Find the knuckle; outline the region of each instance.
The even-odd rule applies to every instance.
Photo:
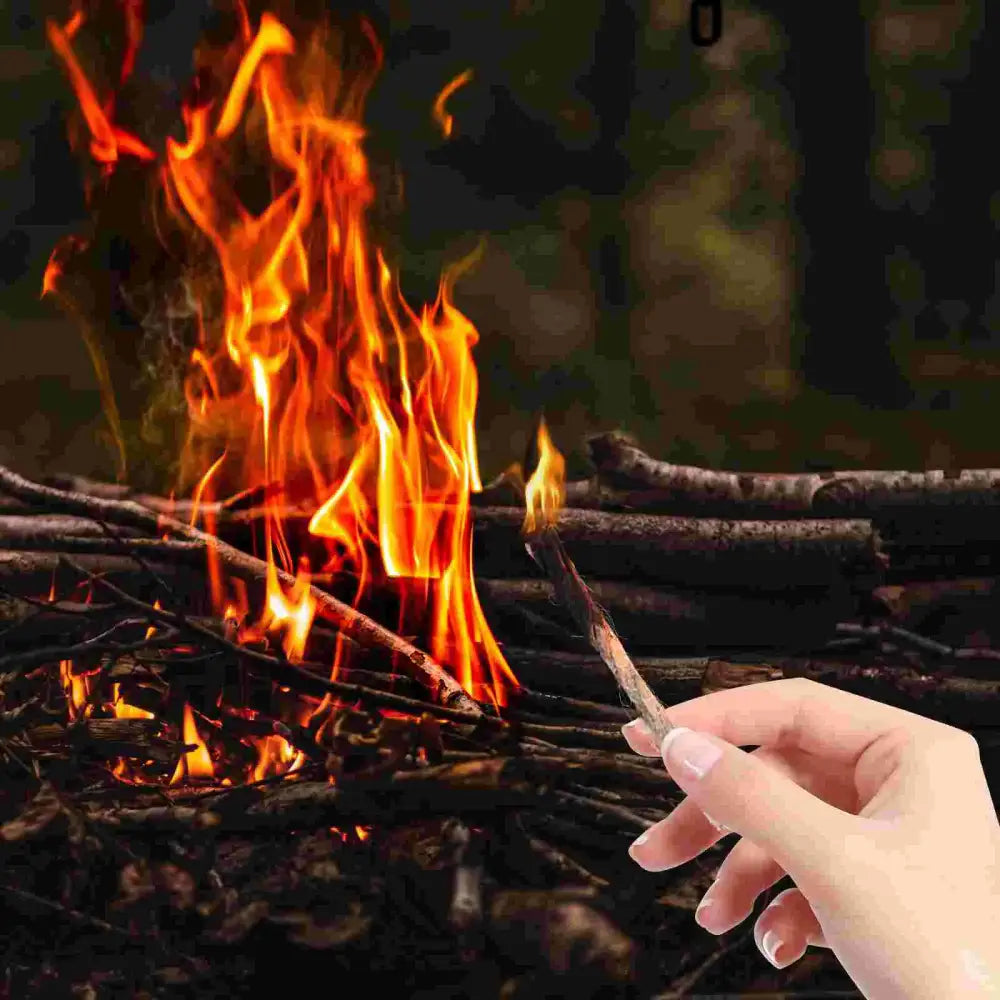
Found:
[[[979,756],[979,743],[968,731],[948,726],[944,726],[938,736],[936,742],[943,748],[956,752]]]
[[[780,683],[787,685],[789,689],[799,691],[805,694],[812,694],[824,687],[810,677],[799,676],[783,679]]]

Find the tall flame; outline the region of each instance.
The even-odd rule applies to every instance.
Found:
[[[507,689],[517,684],[484,618],[473,584],[469,493],[481,489],[474,428],[478,383],[471,352],[479,333],[451,301],[454,273],[443,276],[435,302],[414,311],[403,298],[395,274],[367,233],[366,215],[375,195],[362,145],[361,115],[366,94],[381,64],[382,52],[368,24],[363,25],[363,52],[351,61],[331,57],[348,46],[322,26],[302,42],[273,14],[264,13],[256,29],[240,7],[240,29],[224,52],[203,47],[197,55],[200,97],[182,108],[186,137],[167,140],[160,171],[162,201],[193,246],[210,245],[214,266],[193,268],[188,280],[198,302],[199,335],[186,382],[190,427],[182,460],[183,478],[203,501],[208,486],[245,488],[280,483],[284,503],[312,506],[309,532],[327,548],[327,573],[352,568],[360,579],[359,596],[381,571],[401,592],[401,631],[426,635],[431,654],[451,667],[469,694],[505,704]],[[269,566],[263,628],[282,630],[288,658],[301,657],[316,610],[308,592],[309,568],[299,564],[296,588],[285,594],[276,571],[298,566],[278,497],[267,499],[264,548]],[[49,25],[50,41],[65,63],[92,136],[91,154],[108,164],[124,153],[146,159],[148,148],[112,125],[109,102],[98,102],[72,51],[72,28]],[[211,565],[212,595],[219,611],[240,603],[229,582]],[[249,204],[247,178],[258,172],[269,178],[269,193]],[[447,132],[444,101],[468,77],[465,73],[443,90],[435,107]],[[366,67],[349,77],[343,69],[348,63]],[[55,263],[45,281],[59,281]]]
[[[190,705],[185,703],[183,716],[182,737],[185,744],[194,745],[194,749],[186,752],[182,755],[170,780],[171,785],[178,783],[187,777],[210,778],[214,776],[214,767],[207,746],[199,734]]]
[[[556,523],[565,498],[565,460],[552,441],[543,417],[539,424],[537,434],[538,463],[525,488],[526,511],[524,525],[524,533],[529,534],[545,526]]]

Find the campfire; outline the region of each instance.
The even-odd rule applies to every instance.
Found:
[[[750,474],[690,468],[655,460],[623,433],[600,434],[587,442],[593,476],[566,482],[564,460],[541,420],[532,457],[484,486],[476,458],[476,327],[452,299],[466,261],[445,272],[433,303],[410,303],[369,219],[377,192],[365,153],[364,98],[382,64],[379,41],[363,21],[352,36],[237,9],[230,38],[200,44],[180,135],[158,144],[121,124],[118,91],[130,75],[143,29],[136,5],[126,3],[116,87],[101,82],[79,53],[93,20],[86,4],[47,31],[80,107],[71,135],[86,158],[95,213],[121,170],[140,180],[175,279],[163,293],[184,323],[182,364],[187,416],[174,493],[158,496],[129,487],[123,433],[105,365],[93,354],[124,476],[116,485],[65,475],[38,484],[0,467],[0,845],[4,858],[0,897],[10,914],[4,996],[252,996],[293,962],[333,985],[376,985],[412,996],[582,997],[839,988],[848,982],[825,951],[778,974],[759,959],[748,922],[718,941],[695,926],[692,913],[727,843],[680,870],[653,876],[635,869],[626,846],[681,798],[660,764],[630,754],[618,728],[636,715],[722,687],[804,675],[987,734],[999,707],[993,629],[1000,557],[994,530],[1000,471]],[[82,317],[73,279],[90,237],[78,233],[53,249],[41,292]],[[470,77],[447,80],[429,112],[450,135],[449,96]]]

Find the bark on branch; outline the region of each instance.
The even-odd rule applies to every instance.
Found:
[[[841,574],[877,574],[882,570],[878,535],[867,520],[817,520],[765,521],[675,517],[644,514],[613,514],[599,511],[564,509],[560,514],[556,530],[583,576],[609,579],[644,580],[710,587],[744,586],[782,588],[827,583]],[[484,576],[529,575],[532,564],[520,536],[524,514],[516,508],[491,507],[474,510],[473,547],[475,571]]]
[[[734,647],[787,648],[807,643],[812,646],[832,636],[836,622],[853,619],[857,604],[846,588],[807,588],[771,593],[712,591],[682,591],[661,586],[655,588],[617,581],[593,580],[589,584],[599,604],[608,612],[613,625],[626,646],[659,649],[700,649]],[[580,647],[574,622],[556,603],[554,588],[548,581],[537,579],[477,579],[477,588],[492,624],[502,636],[523,637],[526,613],[563,630],[568,646]]]
[[[703,511],[713,507],[744,512],[745,516],[770,510],[775,517],[811,514],[815,516],[863,516],[887,509],[921,506],[997,507],[1000,503],[1000,469],[940,471],[853,470],[795,474],[751,473],[712,470],[660,461],[645,453],[628,435],[609,433],[595,436],[588,441],[590,455],[602,479],[616,488],[649,493],[648,500],[668,505],[693,505]]]

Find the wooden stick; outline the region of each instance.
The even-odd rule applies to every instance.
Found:
[[[622,581],[591,580],[590,586],[598,603],[605,608],[619,635],[631,647],[652,650],[702,651],[735,647],[790,648],[818,644],[831,637],[836,623],[856,618],[858,602],[847,587],[799,588],[778,592],[684,590],[664,585],[640,585]],[[522,646],[526,629],[521,618],[526,610],[548,618],[553,634],[562,619],[573,620],[552,602],[558,598],[549,579],[477,579],[477,590],[484,604],[491,625],[500,637]],[[572,643],[572,635],[560,647],[586,651],[583,642]],[[557,642],[549,641],[545,644],[554,648]]]
[[[604,613],[583,581],[561,543],[555,528],[548,525],[530,535],[526,543],[529,554],[548,575],[560,599],[610,670],[648,727],[658,745],[673,727],[663,706],[635,668]]]
[[[878,582],[884,567],[879,538],[869,521],[840,519],[760,520],[732,520],[562,509],[555,526],[563,543],[571,548],[578,571],[592,578],[642,580],[697,586],[781,589],[803,585],[824,585],[838,577],[865,575]],[[477,575],[499,577],[525,575],[526,559],[516,543],[525,513],[515,508],[477,508],[473,513],[473,554]]]
[[[674,464],[649,457],[627,434],[609,433],[595,436],[588,441],[589,453],[603,480],[619,488],[651,490],[677,502],[754,511],[768,508],[782,516],[809,513],[816,515],[871,513],[886,508],[945,505],[996,507],[1000,502],[1000,469],[979,469],[946,471],[855,470],[788,474],[721,471]]]

